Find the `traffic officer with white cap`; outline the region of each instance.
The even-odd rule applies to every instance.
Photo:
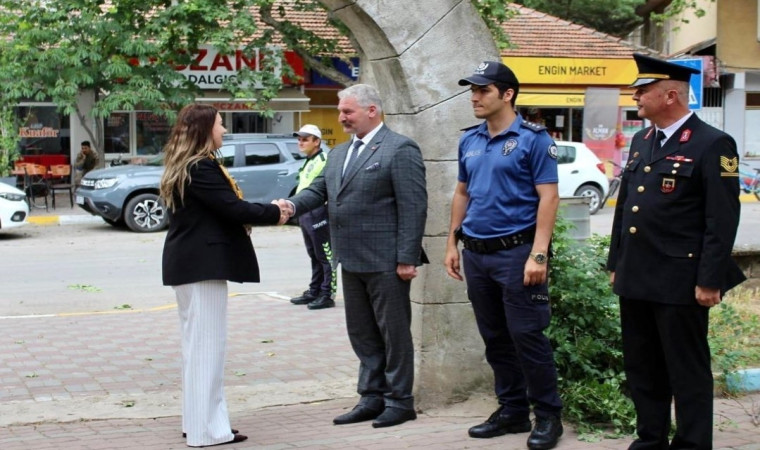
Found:
[[[328,221],[327,207],[324,205],[305,213],[298,218],[303,235],[306,249],[311,261],[312,274],[309,287],[302,295],[291,299],[291,303],[298,305],[306,304],[309,310],[330,308],[335,306],[334,298],[337,284],[336,273],[332,265],[332,254]],[[298,139],[299,150],[306,156],[306,160],[299,171],[299,183],[295,192],[299,192],[309,186],[315,178],[321,174],[327,162],[327,155],[321,150],[321,130],[313,124],[307,124],[294,134]]]

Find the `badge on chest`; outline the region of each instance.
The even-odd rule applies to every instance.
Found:
[[[662,192],[666,194],[673,192],[675,190],[676,180],[675,178],[671,178],[667,177],[662,179],[661,189],[661,193]]]

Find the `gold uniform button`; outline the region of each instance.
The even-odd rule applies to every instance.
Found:
[[[632,208],[632,212],[635,213],[637,213],[639,211],[639,207],[637,206],[633,206]]]
[[[677,174],[677,170],[672,170],[672,174],[675,174],[673,175]]]
[[[645,189],[644,186],[639,186],[637,189],[638,192],[640,193],[644,192]]]
[[[694,254],[693,256],[693,253],[689,253],[688,256],[689,258],[693,258]]]
[[[645,168],[644,166],[644,172],[649,173],[651,171],[651,167],[650,166],[646,166]]]
[[[637,231],[636,227],[630,227],[629,230],[631,234],[635,234]]]
[[[677,168],[680,167],[680,163],[676,163],[678,162],[674,163],[673,167]]]

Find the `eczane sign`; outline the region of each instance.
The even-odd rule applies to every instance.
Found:
[[[239,71],[246,67],[253,71],[258,72],[262,71],[262,60],[264,56],[259,49],[255,49],[253,54],[244,54],[240,48],[232,55],[220,54],[213,46],[201,46],[192,63],[188,65],[179,65],[175,69],[185,76],[188,80],[202,89],[220,89],[225,81],[236,78]],[[295,55],[290,52],[286,52],[286,58],[288,62],[298,75],[303,75],[303,64],[298,61],[294,60]],[[274,73],[279,76],[281,72],[281,67],[278,60]],[[264,86],[255,86],[256,89]]]

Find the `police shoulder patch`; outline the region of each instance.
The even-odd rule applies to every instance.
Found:
[[[548,154],[551,158],[556,160],[558,156],[558,150],[557,146],[553,143],[549,146],[548,150]]]
[[[522,121],[521,126],[529,129],[535,132],[539,132],[547,129],[545,126],[535,123],[527,121]]]

